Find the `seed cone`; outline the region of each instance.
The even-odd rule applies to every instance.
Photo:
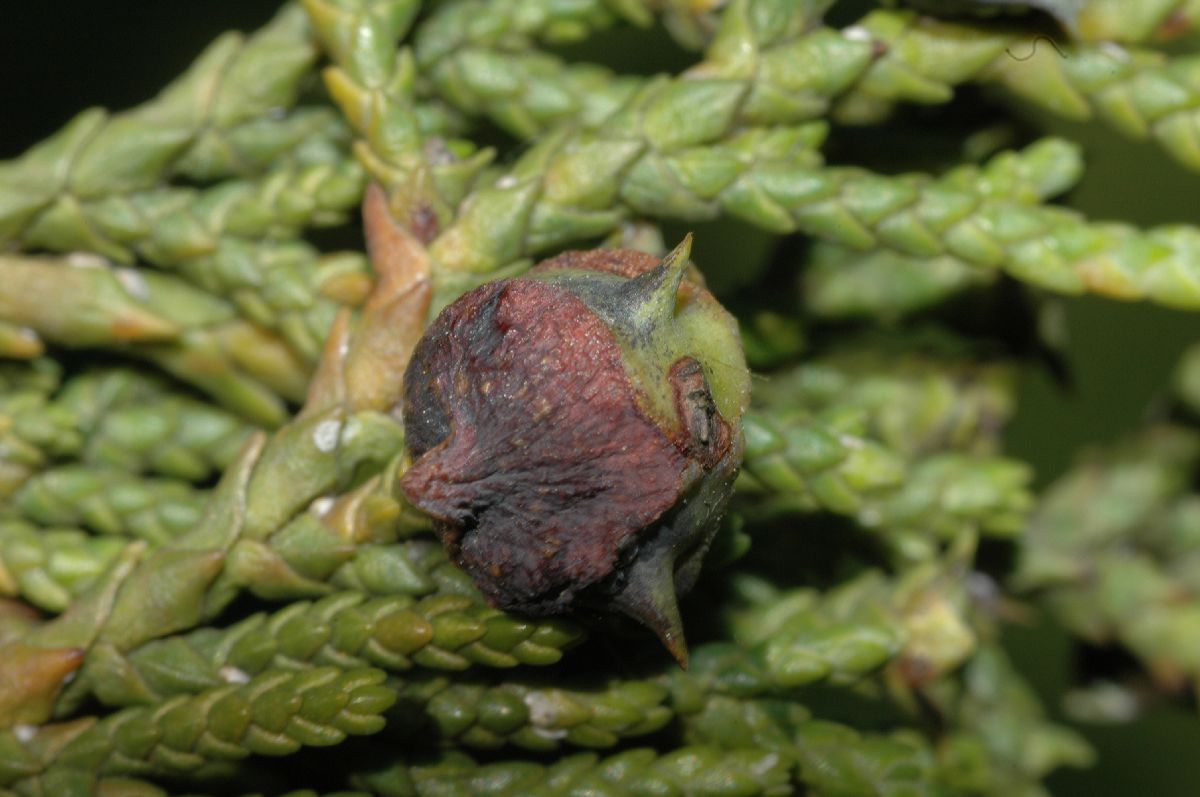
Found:
[[[571,252],[541,263],[526,276],[485,284],[443,310],[417,346],[405,377],[405,436],[415,461],[401,482],[409,501],[431,515],[448,550],[496,606],[532,614],[557,614],[578,606],[622,611],[652,629],[682,665],[687,660],[676,596],[692,587],[731,491],[743,452],[740,420],[748,400],[749,380],[734,320],[702,286],[684,280],[690,237],[664,260],[626,249]]]

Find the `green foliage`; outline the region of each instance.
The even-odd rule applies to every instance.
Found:
[[[1200,501],[1194,492],[1200,452],[1200,347],[1192,346],[1140,430],[1083,456],[1066,474],[1041,474],[1005,449],[1005,432],[1031,375],[1057,362],[1056,301],[1083,294],[1200,309],[1200,227],[1095,221],[1060,199],[1082,181],[1088,152],[1067,138],[1030,132],[1046,118],[1100,122],[1200,170],[1195,0],[892,3],[840,28],[825,20],[831,0],[281,0],[282,9],[259,33],[222,35],[154,99],[128,111],[85,110],[40,144],[0,165],[0,796],[164,797],[179,793],[750,797],[754,795],[1043,795],[1058,768],[1092,764],[1090,748],[1022,678],[1027,664],[1006,651],[1011,622],[1042,611],[1084,643],[1131,653],[1121,678],[1145,675],[1172,700],[1200,684]],[[682,672],[643,634],[595,617],[522,617],[490,607],[397,487],[410,461],[397,399],[411,349],[433,312],[484,281],[520,273],[545,254],[603,244],[666,252],[682,221],[698,229],[693,263],[737,316],[756,375],[732,511],[683,616],[696,647]],[[692,59],[679,75],[622,72],[625,42],[653,42],[663,59]],[[361,219],[371,232],[369,253],[357,246]]]

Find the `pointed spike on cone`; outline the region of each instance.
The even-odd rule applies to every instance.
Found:
[[[685,274],[694,235],[688,233],[680,244],[665,257],[658,266],[634,279],[635,290],[642,296],[642,305],[634,312],[639,325],[650,326],[673,319],[679,289]]]
[[[673,563],[669,560],[657,559],[653,561],[634,564],[624,587],[615,597],[616,606],[622,612],[641,623],[655,633],[682,669],[688,669],[688,651],[674,584]]]
[[[659,636],[664,645],[682,670],[687,670],[689,662],[689,653],[686,641],[683,633],[681,625],[676,631],[667,632],[660,630]]]
[[[675,248],[663,258],[662,262],[669,270],[679,272],[675,280],[677,285],[682,279],[683,273],[690,256],[694,238],[693,233],[689,232]]]

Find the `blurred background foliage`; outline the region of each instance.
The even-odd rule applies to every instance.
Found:
[[[4,66],[5,106],[0,132],[0,160],[15,156],[59,128],[84,106],[129,107],[153,95],[215,37],[228,29],[253,30],[267,21],[278,8],[277,0],[213,0],[163,3],[150,0],[106,0],[103,4],[55,0],[39,3],[6,3],[0,27],[0,63]],[[1116,441],[1163,412],[1174,367],[1184,349],[1197,338],[1196,315],[1147,303],[1123,303],[1090,297],[1052,299],[1040,322],[1057,349],[1045,355],[1042,367],[1022,369],[1019,406],[1005,433],[1006,452],[1035,466],[1037,488],[1043,488],[1065,471],[1081,448]],[[1108,723],[1085,715],[1105,698],[1102,688],[1082,697],[1069,692],[1080,685],[1127,677],[1137,666],[1120,652],[1082,647],[1043,613],[1034,613],[1008,627],[1004,644],[1055,718],[1077,729],[1096,747],[1097,761],[1090,769],[1060,769],[1046,783],[1056,795],[1192,795],[1200,782],[1200,724],[1193,696],[1151,699],[1133,723]],[[1033,132],[1062,135],[1083,145],[1087,168],[1083,179],[1065,201],[1094,219],[1118,219],[1145,226],[1175,222],[1198,223],[1200,180],[1152,144],[1124,138],[1105,125],[1068,123],[1025,111],[1017,118]],[[879,169],[937,168],[960,159],[962,132],[989,118],[1011,119],[1010,111],[985,91],[965,88],[953,105],[904,110],[883,151],[870,130],[836,129],[827,148],[830,162],[853,162]],[[767,234],[735,221],[724,221],[698,226],[696,248],[708,263],[759,263],[772,274],[771,290],[795,291],[795,275],[785,267],[797,255]],[[563,50],[572,57],[605,63],[628,73],[676,72],[694,59],[656,31],[637,31],[625,27]],[[735,297],[750,273],[730,270],[709,276],[717,293]],[[847,0],[835,6],[832,23],[853,20],[869,3]],[[696,225],[665,225],[667,241]],[[1128,707],[1109,705],[1116,714]]]

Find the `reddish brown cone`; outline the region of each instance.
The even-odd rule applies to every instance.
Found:
[[[705,289],[690,283],[680,286],[687,252],[681,248],[664,261],[632,251],[608,250],[563,255],[539,265],[528,276],[486,284],[445,308],[420,341],[405,376],[404,429],[415,461],[401,483],[408,500],[432,516],[449,551],[496,606],[534,614],[560,613],[578,605],[614,607],[653,628],[681,663],[687,660],[675,595],[691,587],[728,498],[741,456],[740,418],[746,404],[748,381],[734,322]]]

